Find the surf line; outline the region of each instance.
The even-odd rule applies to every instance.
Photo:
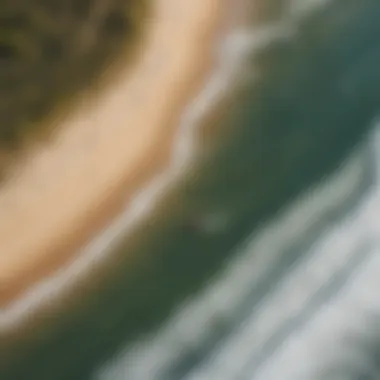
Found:
[[[153,213],[157,203],[167,190],[175,185],[182,176],[186,174],[187,170],[197,156],[196,134],[202,126],[203,118],[211,112],[217,112],[218,103],[233,86],[234,80],[238,77],[240,68],[245,56],[250,48],[250,44],[246,42],[250,34],[235,27],[218,33],[218,25],[211,52],[212,66],[203,86],[191,98],[180,117],[178,130],[174,139],[170,161],[167,168],[162,172],[154,176],[148,184],[143,188],[138,193],[112,222],[82,249],[74,261],[41,280],[0,311],[0,330],[4,331],[17,326],[35,313],[47,303],[59,302],[60,297],[74,289],[76,282],[90,272],[92,267],[105,261],[119,241],[133,232],[133,227],[139,222]]]

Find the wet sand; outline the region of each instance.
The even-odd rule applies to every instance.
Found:
[[[96,99],[84,100],[82,107],[63,121],[59,131],[50,144],[32,153],[16,177],[3,184],[0,190],[0,251],[5,252],[0,259],[0,304],[2,308],[21,297],[24,291],[42,278],[52,274],[61,266],[68,262],[84,243],[107,223],[154,175],[163,170],[170,160],[171,148],[180,116],[184,107],[197,90],[211,63],[212,56],[210,46],[214,41],[222,3],[218,0],[196,0],[181,2],[174,0],[159,0],[149,39],[140,59],[134,68],[118,73],[114,83]]]

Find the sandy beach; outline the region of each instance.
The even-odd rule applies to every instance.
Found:
[[[152,23],[152,38],[134,72],[122,72],[99,100],[88,101],[68,118],[50,147],[35,153],[17,177],[0,191],[0,206],[11,215],[19,215],[8,225],[0,218],[3,237],[12,256],[3,256],[2,301],[0,317],[0,377],[12,380],[64,380],[117,379],[114,375],[96,376],[116,361],[121,361],[120,379],[168,379],[191,378],[184,375],[203,366],[235,330],[244,340],[223,356],[215,379],[219,378],[241,347],[247,348],[247,332],[236,317],[248,316],[247,309],[265,302],[265,294],[272,296],[275,281],[283,291],[282,275],[303,255],[308,224],[316,222],[318,230],[331,227],[331,218],[338,218],[335,203],[329,196],[326,216],[321,223],[314,218],[321,206],[311,198],[320,184],[331,184],[332,176],[364,138],[378,109],[379,88],[378,83],[379,51],[378,38],[379,28],[378,17],[371,17],[379,7],[375,0],[346,7],[338,1],[336,7],[299,15],[306,9],[292,1],[200,1],[156,0],[161,4]],[[239,261],[239,269],[231,283],[214,288],[214,284],[228,274],[231,262],[247,251],[252,259]],[[303,199],[312,208],[303,209],[298,228],[281,215]],[[59,160],[48,162],[56,147],[67,146]],[[347,80],[358,90],[349,96],[341,91]],[[368,172],[362,178],[349,176],[363,191]],[[245,283],[241,307],[234,288]],[[201,295],[212,286],[215,295],[205,300]],[[345,180],[337,194],[340,199],[349,186]],[[190,165],[183,167],[183,153],[190,153]],[[21,226],[27,232],[28,242],[19,239]],[[194,314],[187,309],[194,301],[199,312]],[[134,372],[136,362],[147,376]],[[41,182],[43,169],[49,174],[46,183]],[[26,260],[28,246],[34,248],[30,260]],[[146,343],[148,358],[140,353]],[[154,343],[163,331],[165,340]],[[357,63],[359,68],[357,76],[351,77]],[[293,238],[299,240],[299,247],[289,241]],[[281,344],[284,331],[281,326],[279,335]],[[272,349],[272,331],[267,346]],[[273,305],[284,308],[277,298]],[[323,2],[312,0],[309,7]],[[363,78],[363,58],[367,64]],[[347,12],[347,18],[341,19],[342,11]],[[354,64],[346,57],[356,57]],[[359,38],[353,43],[353,32]]]
[[[117,80],[96,98],[86,101],[63,120],[58,132],[47,145],[30,152],[29,157],[19,169],[18,175],[2,185],[0,191],[0,305],[3,310],[16,299],[22,297],[24,291],[44,277],[51,275],[62,265],[69,262],[82,245],[103,228],[117,213],[152,177],[165,168],[170,158],[171,148],[182,110],[199,88],[211,64],[212,56],[210,46],[215,42],[215,34],[220,16],[221,0],[193,0],[189,1],[157,0],[155,16],[152,20],[152,30],[141,56],[133,68],[117,74]]]

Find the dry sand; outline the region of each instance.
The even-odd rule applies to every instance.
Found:
[[[49,144],[35,151],[21,168],[18,176],[2,185],[0,193],[0,307],[4,309],[11,302],[21,297],[25,290],[42,278],[52,273],[71,259],[80,246],[105,226],[123,205],[146,184],[149,179],[167,166],[175,133],[182,110],[201,84],[211,62],[211,45],[214,41],[222,0],[156,0],[156,15],[152,22],[152,30],[141,59],[131,71],[121,72],[118,80],[97,99],[85,104],[63,121],[58,133]]]

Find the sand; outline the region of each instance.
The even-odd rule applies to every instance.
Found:
[[[141,58],[133,68],[120,73],[116,82],[101,94],[100,98],[86,101],[74,112],[62,121],[57,134],[47,145],[30,152],[30,157],[20,168],[17,176],[2,185],[0,193],[0,306],[3,310],[35,283],[52,273],[75,256],[81,246],[109,222],[121,206],[125,205],[154,175],[163,170],[168,163],[174,136],[182,110],[199,88],[211,62],[211,45],[214,41],[222,0],[156,0],[156,15],[152,22],[152,31]]]

